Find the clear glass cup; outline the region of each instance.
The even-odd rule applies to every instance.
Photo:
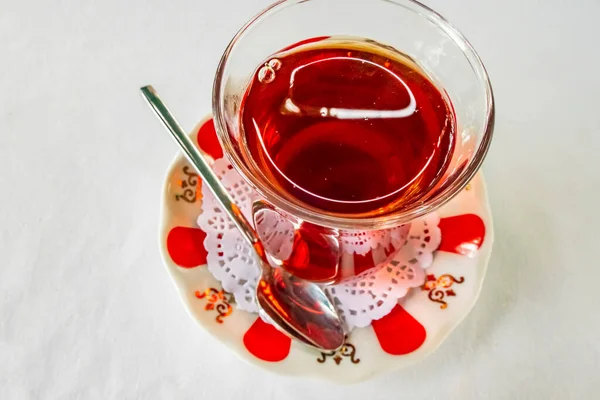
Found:
[[[413,0],[284,0],[271,5],[248,22],[234,37],[225,51],[217,70],[213,93],[213,112],[217,134],[226,155],[234,167],[268,204],[272,209],[292,222],[296,229],[303,224],[322,228],[326,234],[398,228],[421,216],[434,211],[457,195],[472,179],[482,164],[491,141],[494,123],[494,102],[492,90],[486,70],[472,46],[457,29],[436,12]],[[244,93],[257,68],[271,55],[293,44],[312,38],[323,36],[349,36],[366,38],[396,49],[412,58],[436,85],[447,94],[454,108],[457,127],[456,145],[452,160],[443,177],[431,191],[419,201],[384,214],[366,217],[348,214],[337,214],[321,211],[302,204],[279,190],[260,171],[244,162],[243,154],[245,143],[239,112]]]

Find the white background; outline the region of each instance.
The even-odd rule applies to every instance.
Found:
[[[236,30],[270,0],[53,1],[0,0],[0,399],[317,399],[419,399],[598,399],[597,380],[600,375],[600,280],[598,203],[600,188],[600,29],[598,0],[432,0],[427,2],[461,29],[479,52],[490,73],[497,99],[497,120],[494,142],[484,167],[496,226],[496,242],[481,298],[471,314],[434,355],[414,367],[349,387],[275,376],[246,365],[196,326],[188,317],[159,258],[157,243],[158,210],[163,175],[176,149],[140,97],[138,87],[152,82],[188,130],[210,109],[212,79],[219,57]]]

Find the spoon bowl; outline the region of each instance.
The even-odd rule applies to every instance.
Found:
[[[280,268],[271,268],[264,271],[257,287],[256,297],[261,309],[275,321],[280,327],[284,325],[294,332],[293,337],[320,349],[332,351],[340,348],[344,341],[344,331],[339,318],[332,304],[319,286],[300,279]]]

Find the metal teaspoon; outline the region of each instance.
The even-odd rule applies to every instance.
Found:
[[[247,220],[233,201],[200,152],[195,146],[155,91],[151,85],[140,88],[143,96],[165,127],[171,134],[211,191],[224,211],[232,220],[256,253],[261,271],[261,276],[257,285],[256,296],[260,308],[278,327],[283,332],[289,336],[323,351],[334,351],[343,346],[345,334],[342,322],[333,305],[319,285],[297,278],[281,268],[273,268],[268,261],[263,245],[251,224]]]

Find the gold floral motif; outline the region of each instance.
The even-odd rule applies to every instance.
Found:
[[[344,359],[343,357],[349,358],[352,363],[356,364],[360,362],[361,359],[355,358],[356,352],[355,346],[350,343],[345,341],[343,346],[339,350],[326,353],[321,352],[321,356],[316,360],[320,363],[325,363],[330,356],[338,366]]]
[[[190,171],[190,167],[186,165],[183,167],[182,172],[186,175],[185,179],[178,181],[178,185],[184,190],[181,194],[176,194],[175,197],[176,201],[183,200],[189,203],[194,203],[202,197],[201,191],[201,187],[198,185],[199,181],[199,177],[195,172]]]
[[[429,291],[428,296],[430,300],[441,304],[439,308],[443,309],[447,308],[448,304],[444,299],[446,296],[451,297],[456,295],[453,289],[449,289],[454,283],[461,284],[464,282],[464,277],[456,278],[449,274],[444,274],[437,278],[432,274],[430,274],[421,289]]]
[[[196,291],[195,296],[199,299],[206,298],[208,302],[204,307],[206,311],[215,310],[218,314],[215,319],[219,323],[223,323],[223,319],[231,314],[233,310],[231,306],[233,302],[232,298],[230,294],[222,290],[218,290],[214,288],[207,288],[204,292]]]

